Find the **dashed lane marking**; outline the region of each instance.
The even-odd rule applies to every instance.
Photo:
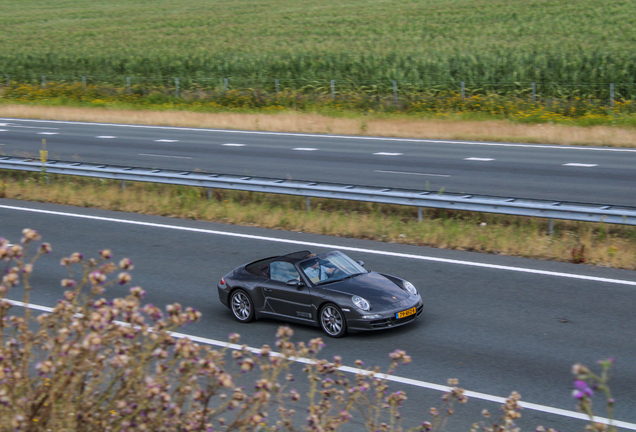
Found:
[[[593,164],[575,163],[565,163],[567,164],[563,164],[563,166],[582,167],[594,167],[599,165],[597,164]]]
[[[156,140],[153,141],[157,142],[161,142],[172,143],[177,142],[180,140],[164,139],[160,139]]]
[[[233,143],[225,143],[227,144],[222,144],[223,146],[234,147],[241,147],[245,146],[245,144]]]
[[[484,158],[474,157],[470,157],[468,158],[464,158],[464,160],[471,161],[493,161],[496,159],[490,158]]]
[[[375,152],[377,153],[373,153],[373,155],[388,156],[399,156],[404,154],[402,153],[384,152]]]
[[[445,177],[451,177],[451,175],[435,174],[428,173],[408,172],[393,171],[381,170],[374,170],[374,172],[381,173],[397,174],[410,175],[424,176]]]
[[[179,156],[167,155],[149,154],[139,154],[137,155],[143,156],[158,157],[171,158],[188,159],[192,159],[192,157]]]
[[[316,151],[319,149],[315,148],[305,148],[301,147],[299,148],[293,148],[294,151]]]
[[[114,139],[118,137],[114,136],[97,136],[94,138],[103,139]]]
[[[56,135],[60,133],[56,132],[38,132],[38,134],[43,135]]]

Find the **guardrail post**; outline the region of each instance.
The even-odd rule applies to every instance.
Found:
[[[397,88],[397,84],[395,80],[393,80],[393,90],[394,102],[396,109],[398,106],[398,101]]]
[[[175,77],[175,94],[178,99],[180,97],[179,90],[179,78],[177,77]]]
[[[7,74],[6,77],[6,86],[10,86],[10,75]]]
[[[127,88],[127,93],[130,94],[131,92],[131,79],[129,75],[127,78],[126,76]]]
[[[422,221],[422,207],[418,207],[418,223],[421,223]]]
[[[279,94],[279,79],[275,79],[275,87],[276,95],[278,98]]]
[[[614,107],[615,103],[614,96],[614,83],[610,83],[610,106]]]
[[[306,212],[309,212],[310,210],[310,197],[307,196],[305,201],[306,201]]]
[[[228,80],[227,78],[223,78],[224,86],[225,91],[228,91],[229,86],[228,84]]]
[[[84,76],[82,76],[82,86],[83,88],[86,87],[86,77]]]
[[[331,80],[331,90],[332,100],[335,100],[335,80]]]
[[[44,90],[46,87],[46,80],[45,75],[42,75],[41,78],[41,85]]]
[[[536,83],[534,82],[532,82],[532,102],[535,103],[536,103]]]
[[[211,200],[212,197],[212,193],[211,188],[208,187],[207,190],[207,199],[210,200]]]
[[[121,183],[121,190],[124,191],[126,190],[126,184],[125,180],[122,180]]]
[[[461,81],[461,98],[463,102],[465,99],[465,82],[463,81]]]
[[[549,218],[549,235],[553,235],[554,233],[553,218]]]

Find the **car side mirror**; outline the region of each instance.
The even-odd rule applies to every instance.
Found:
[[[355,261],[361,266],[364,267],[365,263],[363,261],[359,260]]]
[[[291,286],[298,288],[300,288],[304,286],[303,282],[296,279],[292,279],[288,281],[287,280],[286,285]]]

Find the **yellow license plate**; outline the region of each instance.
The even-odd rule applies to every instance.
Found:
[[[414,306],[413,308],[403,311],[396,313],[396,319],[400,319],[412,315],[416,313],[416,309]]]

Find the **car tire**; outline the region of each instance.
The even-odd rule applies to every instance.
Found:
[[[234,316],[239,322],[246,323],[253,321],[255,316],[254,307],[252,300],[247,292],[241,289],[234,290],[230,297],[230,308]]]
[[[338,338],[345,336],[347,333],[347,324],[343,313],[339,307],[332,303],[328,303],[321,308],[319,316],[319,322],[322,329],[329,337]]]

